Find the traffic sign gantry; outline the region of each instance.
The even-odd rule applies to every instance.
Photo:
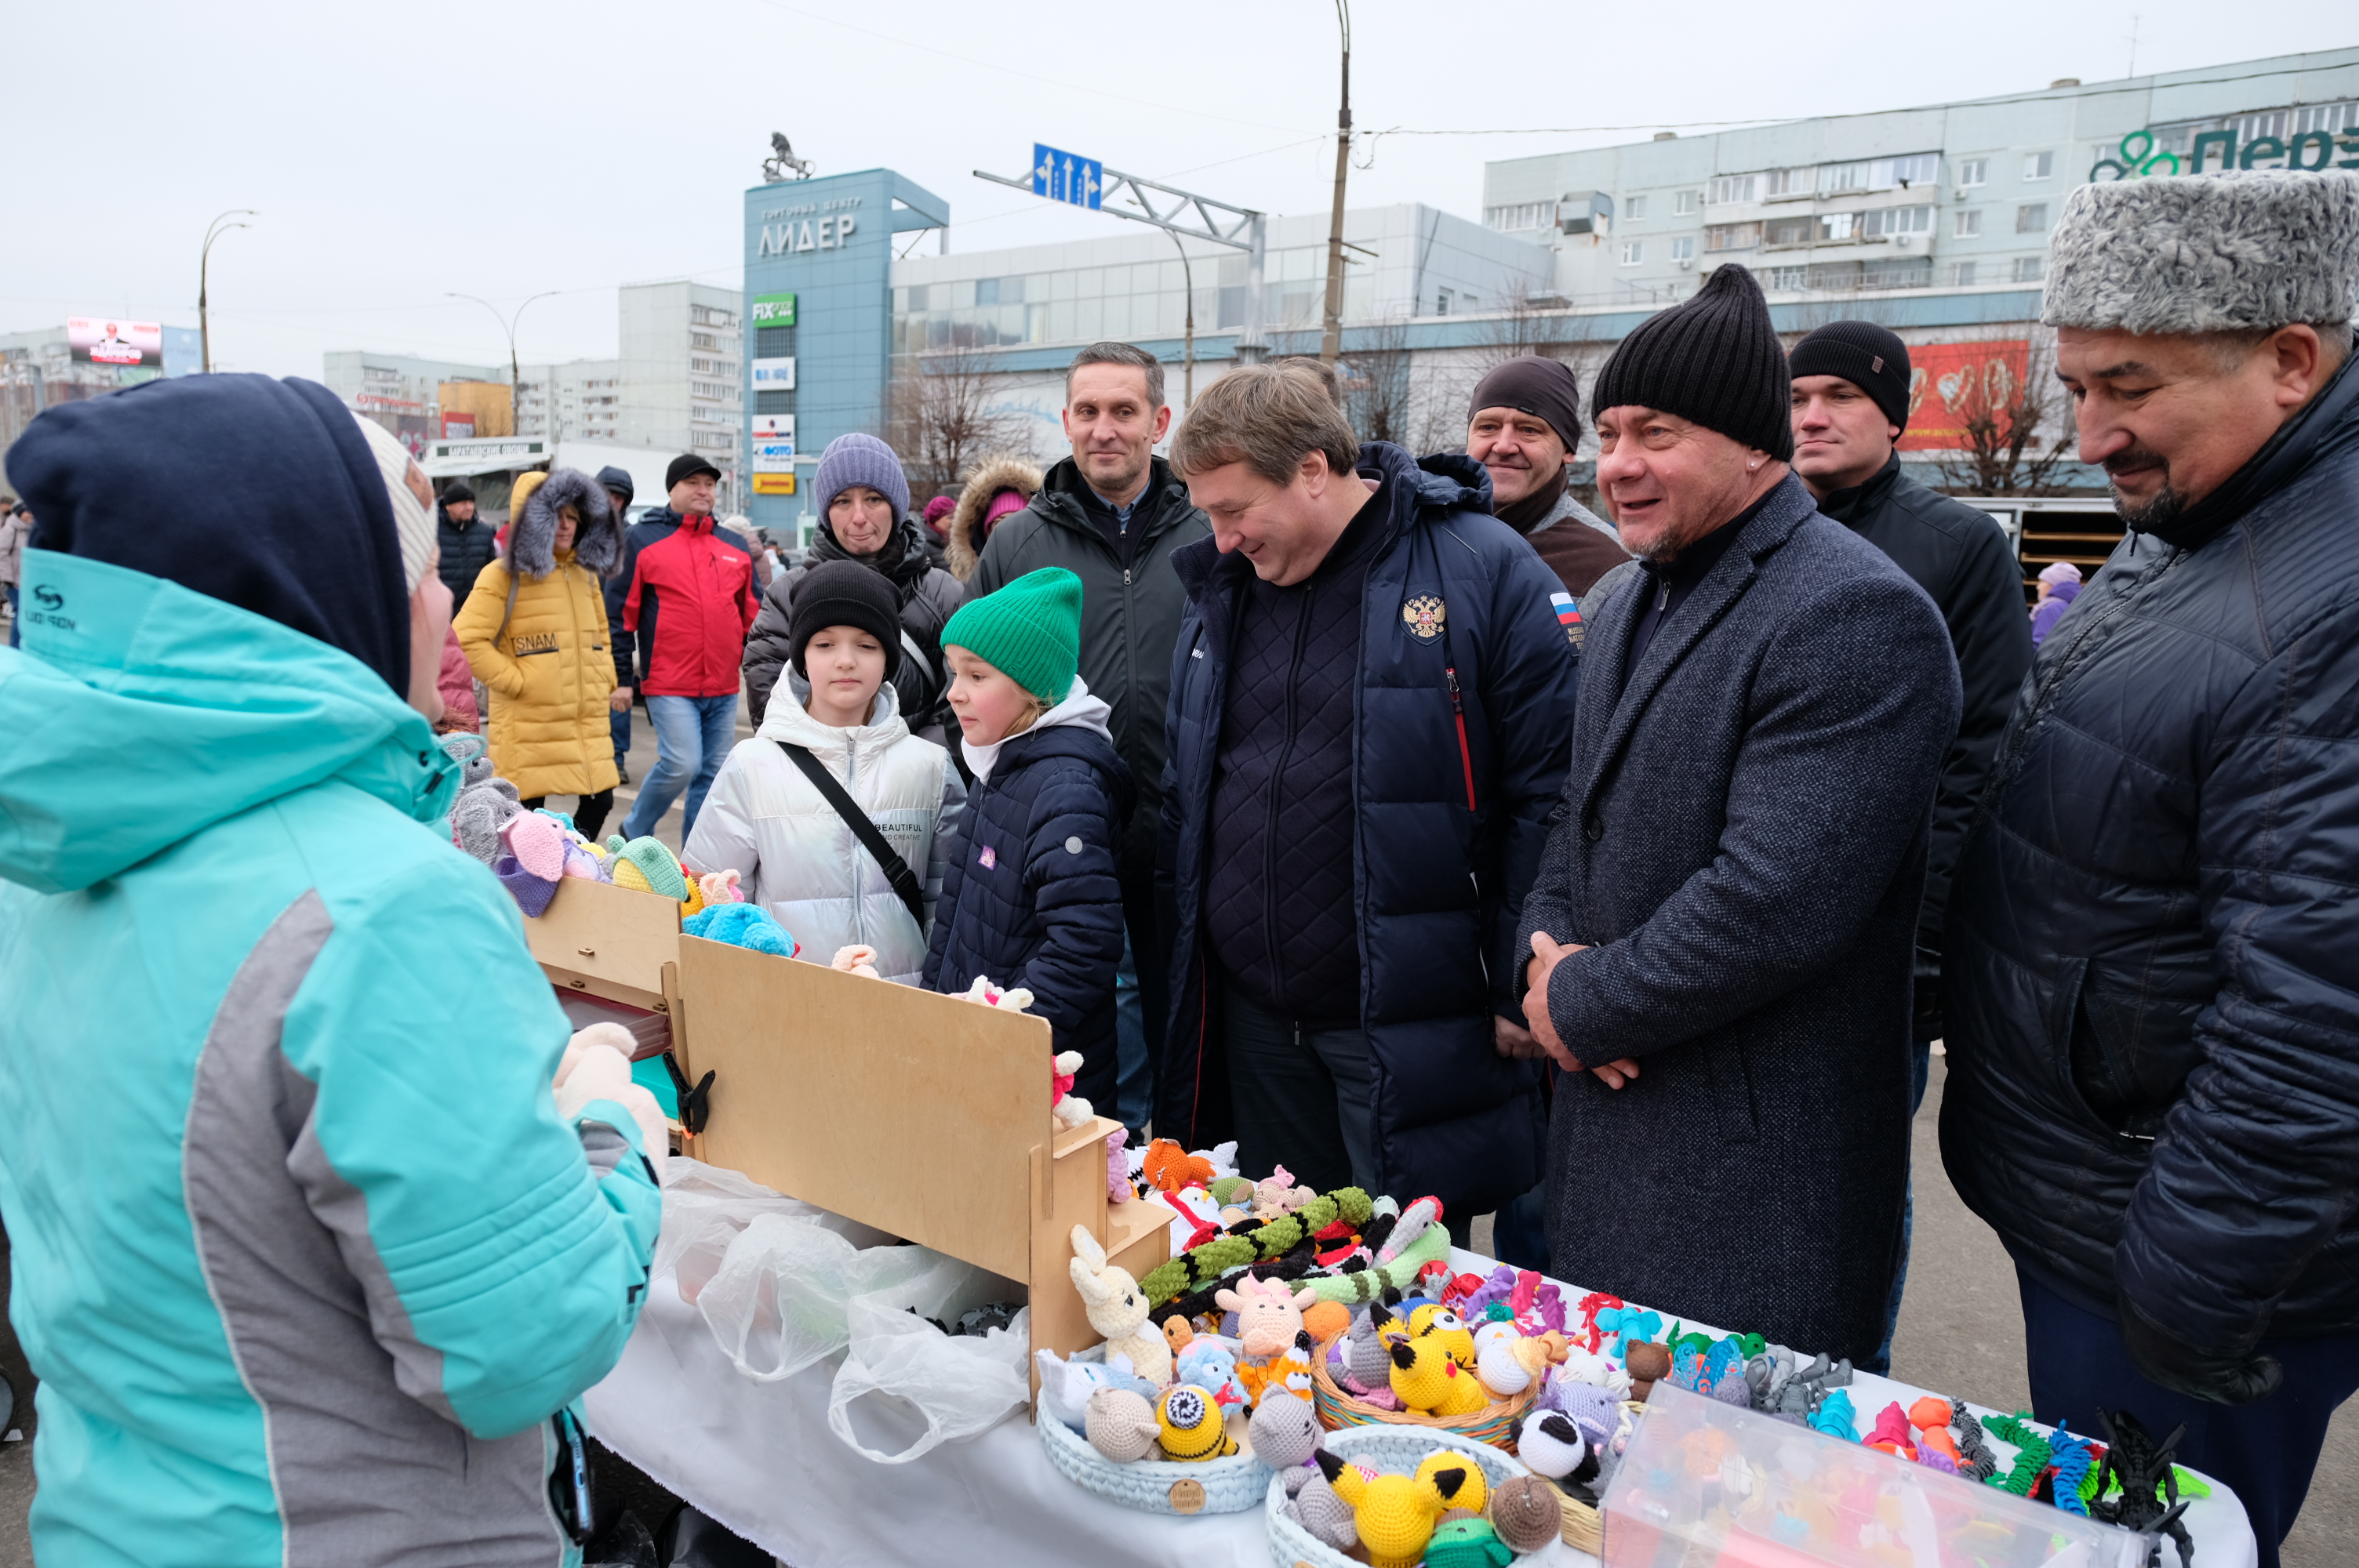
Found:
[[[1032,189],[1035,195],[1094,211],[1101,211],[1104,181],[1103,162],[1036,143],[1033,149],[1031,173]]]

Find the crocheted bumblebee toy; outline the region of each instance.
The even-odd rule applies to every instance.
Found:
[[[1204,1390],[1182,1382],[1165,1390],[1155,1405],[1160,1429],[1159,1443],[1168,1459],[1184,1462],[1204,1461],[1237,1454],[1238,1444],[1228,1435],[1219,1405]]]

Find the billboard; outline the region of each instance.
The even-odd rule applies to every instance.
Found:
[[[2029,346],[2027,340],[2009,340],[1911,345],[1908,351],[1911,369],[1910,418],[1897,447],[1904,451],[1960,449],[1972,447],[1971,429],[1975,424],[2007,426],[2022,400],[2028,373]]]
[[[750,324],[755,328],[772,327],[794,327],[797,323],[797,294],[790,292],[757,295],[752,302]]]
[[[161,323],[136,321],[122,317],[69,317],[67,325],[71,358],[74,362],[162,369],[164,343]]]
[[[751,361],[751,379],[753,387],[756,392],[769,390],[790,391],[796,386],[796,359],[791,356],[757,358]]]
[[[765,472],[756,470],[752,479],[752,493],[758,495],[792,495],[796,493],[796,477],[792,472],[777,473]]]
[[[751,455],[752,471],[757,473],[792,472],[794,469],[795,451],[792,440],[770,440],[757,439],[753,443]]]

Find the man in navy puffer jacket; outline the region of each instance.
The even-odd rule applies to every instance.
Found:
[[[2043,319],[2058,329],[2057,370],[2071,393],[2082,460],[2106,468],[2131,533],[2040,648],[1960,861],[1949,920],[1952,993],[1941,1148],[1960,1195],[2000,1234],[2018,1269],[2030,1391],[2038,1418],[2093,1433],[2101,1411],[2130,1410],[2158,1437],[2185,1422],[2179,1457],[2235,1488],[2271,1568],[2308,1487],[2332,1411],[2359,1384],[2359,373],[2351,369],[2353,297],[2359,289],[2359,178],[2337,173],[2245,173],[2091,185],[2071,192],[2053,240]]]
[[[1172,557],[1190,601],[1174,654],[1164,821],[1178,918],[1171,968],[1174,1005],[1155,1130],[1196,1149],[1235,1135],[1242,1169],[1261,1175],[1275,1159],[1315,1187],[1351,1183],[1402,1198],[1440,1195],[1454,1233],[1539,1182],[1542,1131],[1539,1067],[1514,996],[1508,954],[1568,763],[1576,665],[1549,596],[1560,586],[1523,540],[1492,516],[1486,470],[1462,455],[1418,460],[1390,443],[1358,444],[1320,382],[1296,367],[1232,371],[1191,407],[1172,455],[1214,533]]]
[[[953,678],[948,701],[962,730],[962,752],[974,777],[944,880],[922,981],[927,989],[959,995],[979,979],[1034,993],[1029,1011],[1051,1022],[1053,1050],[1083,1055],[1072,1092],[1110,1114],[1116,1091],[1114,983],[1125,939],[1117,849],[1136,796],[1132,774],[1112,745],[1109,704],[1091,694],[1077,674],[1083,585],[1073,572],[1050,567],[1027,575],[961,609],[943,628],[942,642]],[[1036,715],[1013,734],[1006,724],[1021,708]]]

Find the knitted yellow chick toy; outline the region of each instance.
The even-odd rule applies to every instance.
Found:
[[[1444,1510],[1456,1505],[1456,1497],[1474,1467],[1471,1460],[1415,1476],[1385,1475],[1370,1479],[1355,1466],[1322,1450],[1314,1456],[1337,1497],[1353,1507],[1356,1529],[1373,1568],[1411,1568],[1422,1558],[1436,1524]]]
[[[1476,1377],[1458,1365],[1438,1337],[1429,1336],[1392,1344],[1390,1383],[1405,1407],[1420,1413],[1447,1418],[1472,1413],[1489,1404],[1489,1397]]]
[[[1239,1445],[1228,1435],[1222,1410],[1207,1391],[1191,1384],[1178,1384],[1164,1391],[1155,1404],[1160,1430],[1159,1443],[1169,1459],[1185,1462],[1203,1461],[1236,1454]]]

